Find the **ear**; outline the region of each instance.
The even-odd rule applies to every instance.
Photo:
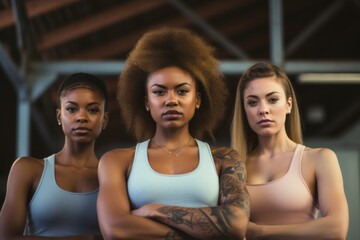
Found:
[[[148,100],[147,96],[144,96],[144,102],[146,111],[149,111]]]
[[[108,122],[109,116],[109,112],[105,112],[104,115],[103,119],[102,128],[103,130],[106,129]]]
[[[61,113],[60,109],[56,109],[56,116],[58,125],[61,125]]]
[[[199,109],[201,105],[201,93],[199,92],[197,92],[196,101],[196,109]]]
[[[290,114],[291,113],[292,105],[292,97],[289,97],[287,101],[287,106],[288,110],[287,113]]]

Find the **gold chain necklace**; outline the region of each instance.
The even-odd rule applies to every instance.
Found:
[[[169,151],[164,145],[160,145],[153,137],[152,139],[157,147],[161,149],[166,152],[166,153],[170,155],[174,155],[176,157],[180,156],[183,152],[186,146],[190,143],[192,139],[191,139],[182,146],[177,149],[173,151]]]

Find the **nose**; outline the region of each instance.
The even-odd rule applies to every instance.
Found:
[[[169,107],[174,106],[176,106],[178,103],[176,95],[177,94],[172,91],[169,91],[168,94],[168,99],[167,97],[165,105]]]
[[[83,123],[87,122],[87,120],[84,116],[80,116],[76,118],[76,122],[79,123]]]
[[[76,120],[77,123],[85,123],[87,121],[86,118],[82,117],[78,117]]]
[[[261,115],[265,115],[269,113],[269,109],[267,105],[268,104],[261,104],[259,108],[259,114]]]
[[[79,123],[83,123],[87,122],[87,118],[86,111],[81,110],[76,118],[76,122]]]

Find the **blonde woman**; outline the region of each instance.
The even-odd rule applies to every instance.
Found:
[[[251,211],[249,227],[246,235],[246,239],[346,239],[348,228],[348,206],[344,191],[342,176],[336,155],[332,150],[321,148],[310,148],[303,145],[301,132],[299,111],[294,90],[284,71],[269,63],[257,63],[249,68],[242,76],[238,85],[232,125],[232,147],[240,152],[241,158],[246,160],[246,166],[248,175],[247,184],[251,202]],[[319,209],[322,217],[317,219]]]

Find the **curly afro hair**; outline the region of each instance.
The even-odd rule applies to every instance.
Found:
[[[167,67],[178,67],[187,72],[195,79],[197,86],[197,91],[201,93],[201,108],[197,110],[195,115],[189,124],[189,129],[192,136],[201,139],[207,136],[213,137],[213,131],[224,115],[225,107],[225,102],[228,95],[227,89],[224,82],[223,75],[220,70],[218,60],[213,56],[214,49],[205,42],[197,35],[189,30],[180,28],[170,28],[167,27],[154,30],[151,30],[143,35],[129,55],[123,72],[119,78],[117,96],[123,119],[128,129],[135,137],[138,142],[149,138],[153,136],[155,132],[155,123],[145,108],[144,101],[146,94],[146,84],[149,74],[160,69]]]

